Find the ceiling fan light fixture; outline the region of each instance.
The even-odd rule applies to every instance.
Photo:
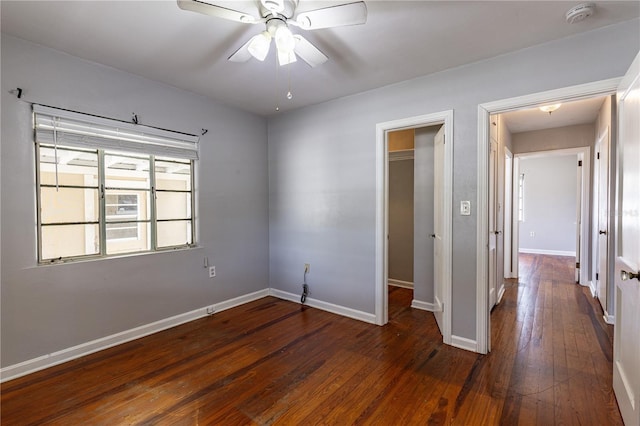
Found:
[[[248,50],[251,55],[256,59],[260,61],[264,61],[269,51],[270,47],[271,39],[271,35],[266,31],[265,31],[255,36],[254,36],[248,46]]]
[[[539,107],[540,110],[544,112],[548,112],[550,114],[558,109],[562,104],[560,103],[556,103],[558,104],[547,105]]]
[[[278,49],[277,53],[279,66],[282,66],[290,64],[296,62],[297,60],[296,56],[293,50],[289,51],[285,51]]]
[[[292,52],[295,48],[295,40],[293,34],[287,26],[283,24],[277,27],[274,38],[276,46],[279,52],[282,51],[287,53]]]

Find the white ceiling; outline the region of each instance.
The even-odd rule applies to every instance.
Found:
[[[517,133],[582,124],[587,124],[594,123],[598,115],[600,109],[604,101],[605,97],[595,97],[582,100],[565,103],[561,104],[560,108],[550,114],[542,111],[538,108],[534,108],[515,111],[504,113],[500,115],[511,133]]]
[[[236,23],[179,9],[175,1],[15,1],[1,0],[1,32],[60,50],[67,53],[210,97],[232,106],[263,115],[274,115],[276,104],[284,111],[394,83],[627,20],[640,17],[640,1],[597,1],[597,12],[591,19],[572,25],[565,23],[564,13],[580,1],[391,1],[367,0],[368,20],[365,25],[317,30],[303,34],[329,57],[329,61],[313,69],[300,60],[288,68],[280,68],[277,78],[273,51],[264,63],[253,59],[246,63],[228,63],[227,58],[249,38],[263,30],[263,26]],[[301,0],[298,12],[351,1],[327,1]],[[247,12],[257,11],[254,1],[234,1],[218,2],[210,1]],[[285,99],[289,77],[293,99]],[[293,27],[293,33],[304,31]]]

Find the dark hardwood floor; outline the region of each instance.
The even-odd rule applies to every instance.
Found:
[[[522,255],[520,282],[509,282],[502,302],[491,315],[493,351],[485,356],[443,345],[432,313],[411,309],[411,290],[390,288],[389,324],[382,328],[273,298],[266,298],[2,384],[1,389],[1,425],[57,424],[62,425],[208,425],[326,424],[431,425],[531,425],[616,425],[622,423],[612,390],[612,327],[604,324],[599,306],[586,289],[573,283],[572,258]]]

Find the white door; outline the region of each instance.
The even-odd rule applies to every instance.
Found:
[[[582,160],[580,160],[580,155],[577,155],[577,161],[578,167],[576,168],[577,172],[577,178],[576,211],[576,239],[575,282],[577,283],[581,283],[580,276],[580,260],[582,256],[581,244],[582,232],[582,203],[583,187],[584,183],[582,178],[583,174],[582,165]]]
[[[638,276],[640,265],[640,121],[640,55],[638,54],[622,82],[617,93],[618,105],[618,196],[617,204],[618,216],[616,233],[615,304],[613,387],[624,422],[628,425],[640,425],[640,282]]]
[[[434,137],[434,204],[434,233],[432,234],[434,247],[434,300],[436,307],[435,318],[442,334],[443,327],[443,313],[442,306],[443,294],[444,272],[442,266],[444,225],[443,215],[444,195],[444,148],[445,140],[444,127],[443,125]]]
[[[489,277],[489,311],[496,304],[498,275],[497,270],[497,211],[496,206],[497,190],[497,150],[498,146],[497,139],[497,122],[495,117],[492,117],[490,125],[490,146],[489,169],[489,228],[489,234],[488,238],[489,244],[489,264],[488,269]]]
[[[608,263],[608,249],[609,187],[609,138],[607,130],[598,141],[596,160],[598,164],[598,185],[597,189],[598,193],[597,204],[598,211],[596,216],[598,232],[598,251],[596,281],[596,294],[600,302],[604,312],[608,312],[607,305]]]

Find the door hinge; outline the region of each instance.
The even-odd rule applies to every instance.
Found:
[[[600,280],[599,279],[599,273],[596,273],[596,281]]]
[[[598,151],[597,156],[598,161],[600,158],[600,154]]]
[[[579,160],[578,162],[578,166],[581,167],[582,165],[582,160]]]
[[[580,269],[580,262],[576,262],[576,269]]]

